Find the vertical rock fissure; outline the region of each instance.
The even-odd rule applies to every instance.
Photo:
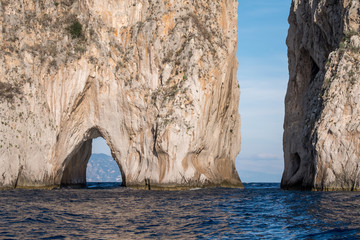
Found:
[[[153,139],[153,153],[157,158],[158,156],[158,154],[156,148],[157,141],[158,135],[158,124],[156,121],[155,127],[154,129],[154,125],[151,130],[152,131]]]
[[[17,176],[15,184],[15,188],[18,186],[20,177],[21,177],[21,174],[23,170],[23,166],[21,164],[19,171],[19,172]]]

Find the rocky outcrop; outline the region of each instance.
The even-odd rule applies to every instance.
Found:
[[[153,188],[178,188],[200,186],[243,186],[235,169],[235,158],[240,150],[240,118],[238,112],[238,103],[240,91],[236,78],[237,64],[236,56],[237,36],[237,2],[232,0],[210,1],[188,1],[166,0],[157,1],[137,0],[130,1],[126,0],[51,0],[47,1],[31,0],[12,1],[0,0],[0,119],[0,187],[46,187],[85,183],[86,167],[90,155],[92,139],[100,136],[104,138],[121,170],[123,182],[126,186],[145,187],[150,183]]]
[[[336,1],[330,0],[313,0],[307,1],[293,0],[289,19],[290,27],[287,40],[290,78],[285,102],[284,147],[285,168],[281,184],[283,188],[301,188],[319,190],[360,190],[360,65],[360,39],[359,35],[360,19],[360,6],[359,1],[347,0]]]

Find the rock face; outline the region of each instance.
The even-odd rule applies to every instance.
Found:
[[[287,40],[290,78],[285,102],[284,145],[285,168],[281,184],[283,188],[301,188],[319,190],[360,190],[360,44],[359,30],[360,22],[360,1],[348,0],[335,1],[331,0],[311,0],[307,1],[293,0],[289,19],[290,27]]]
[[[235,168],[235,158],[240,150],[240,117],[238,113],[238,105],[240,90],[236,79],[237,63],[236,57],[237,35],[237,2],[233,0],[210,1],[146,0],[60,0],[41,1],[37,0],[0,0],[0,119],[0,188],[25,187],[46,187],[77,184],[84,184],[86,180],[86,166],[91,153],[92,139],[100,136],[105,139],[121,171],[124,185],[143,188],[150,183],[153,188],[176,188],[200,186],[242,186]]]

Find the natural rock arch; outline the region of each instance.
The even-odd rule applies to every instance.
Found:
[[[104,138],[100,130],[96,128],[91,128],[86,135],[89,139],[85,138],[81,142],[77,147],[75,147],[71,154],[65,159],[64,163],[58,171],[59,175],[62,175],[60,183],[61,186],[85,186],[87,182],[86,177],[87,166],[92,153],[92,143],[93,139],[100,137]],[[118,166],[120,170],[122,178],[122,184],[126,186],[126,179],[119,160],[112,153],[112,157]]]
[[[128,186],[144,188],[150,181],[153,188],[183,188],[213,186],[243,187],[235,168],[235,159],[240,150],[240,117],[238,111],[240,89],[236,79],[237,63],[236,56],[237,34],[237,2],[232,0],[212,1],[150,1],[142,0],[131,2],[125,0],[61,1],[29,1],[13,1],[11,5],[0,2],[0,17],[4,27],[0,32],[1,50],[4,54],[0,58],[0,109],[2,138],[0,142],[0,188],[25,187],[50,187],[83,182],[83,165],[87,161],[92,137],[101,136],[107,141],[114,158],[120,166],[124,183]]]

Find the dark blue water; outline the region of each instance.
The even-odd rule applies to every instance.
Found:
[[[190,239],[351,239],[360,238],[360,193],[354,192],[320,192],[286,191],[280,189],[278,184],[245,184],[246,190],[232,189],[205,189],[189,191],[142,191],[122,188],[115,184],[92,184],[86,189],[32,190],[0,191],[0,239],[7,239]]]

